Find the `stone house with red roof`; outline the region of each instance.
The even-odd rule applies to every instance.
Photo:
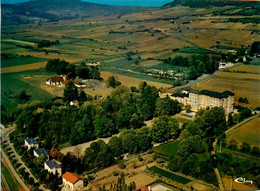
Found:
[[[83,189],[84,185],[83,179],[82,179],[79,177],[69,172],[66,172],[66,173],[62,175],[62,178],[64,187],[74,191],[81,190]]]

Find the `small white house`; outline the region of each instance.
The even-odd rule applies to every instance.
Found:
[[[42,148],[38,148],[34,149],[33,153],[36,158],[37,156],[37,158],[41,156],[46,156],[48,160],[49,158],[49,156],[46,150]]]
[[[223,69],[226,68],[234,66],[233,65],[233,63],[229,62],[225,63],[227,62],[224,62],[220,61],[219,64],[219,69]]]
[[[32,148],[32,147],[39,148],[39,144],[38,143],[35,139],[36,138],[25,138],[24,142],[25,146],[29,149],[28,150]]]
[[[44,164],[44,169],[51,173],[55,174],[54,175],[58,174],[58,176],[61,176],[62,174],[62,170],[60,165],[54,160],[47,160],[49,161],[45,161]]]
[[[68,188],[69,189],[74,191],[78,190],[82,190],[84,186],[84,184],[83,180],[79,177],[69,172],[66,172],[66,173],[62,175],[63,183],[64,187]]]

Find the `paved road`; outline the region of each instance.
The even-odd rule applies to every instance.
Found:
[[[14,169],[8,158],[3,151],[1,147],[2,160],[4,160],[8,166],[14,176],[21,185],[25,191],[30,191],[30,190],[21,179]]]
[[[19,163],[23,164],[18,168],[25,168],[25,172],[28,172],[32,178],[33,178],[35,182],[39,182],[33,175],[30,170],[24,163],[21,159],[21,158],[17,153],[13,146],[10,142],[9,137],[8,137],[11,132],[15,130],[15,129],[14,125],[13,127],[9,127],[9,128],[2,129],[2,141],[7,141],[8,147],[12,149],[12,150],[14,154],[16,160],[17,158],[18,163]],[[46,191],[50,191],[47,189],[46,189],[41,185],[39,188],[42,190]],[[14,171],[18,177],[19,177],[16,172],[17,171]],[[2,150],[1,148],[1,152],[4,154]],[[9,165],[10,169],[12,168]],[[11,163],[10,164],[12,167]],[[24,182],[23,184],[25,185]],[[9,159],[8,160],[9,162]]]

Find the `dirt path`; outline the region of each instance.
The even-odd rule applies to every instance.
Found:
[[[102,138],[88,142],[80,144],[73,146],[68,147],[61,149],[61,151],[64,155],[65,154],[69,152],[72,152],[73,153],[77,147],[81,149],[81,155],[83,155],[86,149],[86,148],[90,147],[91,143],[95,142],[99,140],[102,140],[107,144],[112,137],[115,136],[119,136],[119,134],[115,134],[117,135],[112,135],[114,136],[106,138]]]
[[[15,66],[11,67],[1,68],[1,74],[6,73],[20,72],[22,71],[33,70],[41,68],[44,68],[46,65],[47,61],[43,61],[45,62],[40,62],[36,63],[23,65],[19,66]]]

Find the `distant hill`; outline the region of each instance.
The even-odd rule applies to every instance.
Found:
[[[167,3],[163,6],[166,7],[172,7],[177,5],[188,6],[192,8],[206,7],[211,6],[218,6],[233,5],[237,6],[246,5],[259,5],[259,0],[174,0],[173,2]]]
[[[114,6],[104,5],[86,2],[82,2],[81,0],[33,0],[24,3],[14,4],[2,4],[2,10],[1,14],[2,18],[2,24],[13,24],[28,23],[43,19],[47,21],[57,21],[61,19],[70,19],[80,17],[84,18],[85,17],[95,16],[120,15],[128,13],[143,11],[152,8],[150,7],[143,7],[121,6]]]

